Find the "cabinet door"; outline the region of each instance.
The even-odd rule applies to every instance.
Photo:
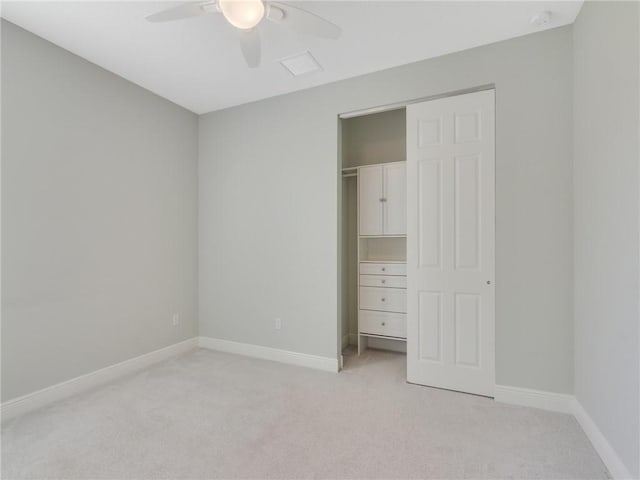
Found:
[[[383,233],[386,235],[406,235],[407,229],[407,225],[406,221],[407,217],[406,165],[405,161],[396,163],[385,165],[383,171],[384,198],[383,207],[384,212],[383,217]]]
[[[383,166],[375,166],[360,167],[358,176],[359,202],[359,235],[383,235],[383,192],[382,188]]]

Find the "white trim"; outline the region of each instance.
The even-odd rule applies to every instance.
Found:
[[[573,398],[573,412],[576,419],[580,425],[604,463],[613,479],[629,479],[633,478],[629,471],[606,438],[599,429],[596,424],[577,399]]]
[[[306,354],[251,344],[243,343],[227,340],[201,336],[198,340],[198,345],[203,348],[242,355],[261,359],[274,361],[294,365],[332,372],[339,372],[339,362],[337,358],[325,357]]]
[[[372,107],[354,111],[346,112],[339,114],[339,119],[346,119],[395,110],[404,108],[408,105],[432,100],[481,91],[495,89],[495,84],[489,84],[470,88],[423,97],[379,106]]]
[[[637,139],[638,155],[638,163],[640,166],[640,122],[638,122],[638,135]],[[640,432],[638,432],[638,458],[640,458]],[[637,9],[637,21],[640,26],[640,4]],[[640,385],[639,383],[638,400],[638,408],[640,412]],[[638,303],[640,308],[640,288],[637,293]],[[640,345],[640,328],[638,328],[638,345]],[[640,113],[640,95],[638,95],[638,110]],[[638,75],[640,79],[640,62],[638,62]],[[640,365],[640,350],[638,353],[638,365]],[[640,36],[638,40],[638,48],[640,48]],[[640,270],[640,262],[635,266]],[[637,320],[640,326],[640,314]],[[639,208],[640,206],[640,194],[638,199],[639,203]],[[640,184],[640,174],[638,180],[638,184]],[[638,172],[640,173],[640,168],[638,168]],[[640,235],[640,227],[638,232]],[[638,210],[640,213],[640,209]],[[640,222],[638,225],[640,226]]]
[[[564,394],[524,388],[500,385],[496,385],[494,391],[495,401],[503,403],[536,408],[557,412],[572,414],[574,398],[571,394]]]
[[[0,407],[0,413],[3,422],[17,416],[52,403],[142,369],[164,360],[197,349],[197,337],[171,345],[77,377],[2,403]]]
[[[633,478],[629,471],[624,464],[609,442],[599,429],[596,424],[579,402],[573,395],[500,385],[495,385],[495,401],[503,403],[536,408],[551,411],[570,414],[574,416],[602,460],[609,472],[611,478],[618,480],[624,480]]]

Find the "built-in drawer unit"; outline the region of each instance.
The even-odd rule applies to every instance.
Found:
[[[386,336],[406,339],[406,315],[401,313],[393,313],[373,311],[363,310],[359,310],[359,328],[361,334],[366,334]]]
[[[403,276],[375,275],[360,275],[360,286],[380,287],[395,288],[407,288],[407,277]]]
[[[360,262],[360,275],[381,275],[402,276],[406,276],[407,272],[406,265],[405,263],[372,263]]]
[[[363,287],[358,291],[360,292],[359,303],[360,309],[384,311],[391,312],[406,313],[407,308],[407,297],[405,289],[393,288]]]

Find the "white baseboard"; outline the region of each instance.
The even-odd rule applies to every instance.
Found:
[[[335,372],[339,370],[338,359],[307,354],[207,337],[195,337],[101,369],[5,402],[0,407],[0,415],[3,422],[20,415],[134,372],[164,360],[193,350],[198,347],[321,370]],[[631,474],[606,438],[586,411],[573,395],[556,393],[511,386],[495,385],[495,401],[503,403],[538,408],[550,411],[573,414],[605,464],[613,479],[632,479]]]
[[[573,395],[556,393],[509,386],[495,385],[495,400],[498,402],[541,409],[556,412],[572,414],[576,419],[602,460],[613,479],[620,480],[625,480],[633,478],[609,442],[599,429],[593,420]]]
[[[571,395],[524,388],[499,385],[496,385],[494,390],[495,400],[498,402],[516,405],[537,408],[557,412],[571,414],[573,413],[573,403],[574,397]]]
[[[611,445],[602,433],[588,413],[584,409],[577,399],[573,398],[573,412],[575,417],[604,463],[613,479],[629,479],[633,478],[629,471]]]
[[[261,346],[208,337],[199,337],[198,345],[203,348],[268,360],[305,367],[332,372],[339,372],[339,363],[337,358],[324,357]]]
[[[17,416],[108,382],[120,377],[140,370],[151,365],[180,354],[195,350],[198,346],[196,337],[139,356],[74,378],[5,402],[0,407],[0,415],[3,422]]]

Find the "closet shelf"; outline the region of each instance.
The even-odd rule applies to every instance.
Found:
[[[341,172],[343,178],[357,177],[358,175],[357,167],[344,167],[346,168],[342,168]]]
[[[376,338],[406,342],[407,340],[406,338],[402,337],[388,336],[384,335],[380,335],[365,333],[359,333],[360,336],[372,338]]]
[[[366,260],[360,260],[360,263],[383,263],[402,264],[407,264],[406,260],[395,260],[375,259],[368,259]]]
[[[364,239],[373,238],[406,238],[406,234],[402,234],[394,235],[396,234],[392,235],[360,235],[360,238]]]

